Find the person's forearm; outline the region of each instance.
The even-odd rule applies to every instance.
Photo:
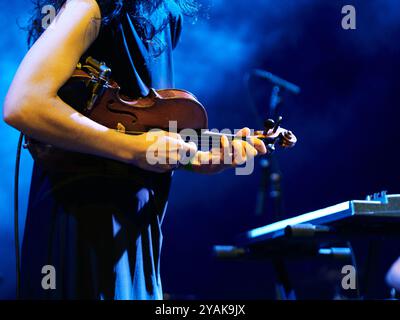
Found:
[[[390,286],[394,288],[398,291],[400,292],[400,258],[398,258],[396,262],[392,265],[389,271],[386,276],[386,281]]]
[[[60,147],[68,150],[90,154],[126,162],[130,159],[132,149],[130,145],[135,143],[135,137],[122,134],[101,125],[80,114],[66,104],[58,97],[42,99],[42,101],[37,97],[29,99],[29,106],[27,101],[21,102],[17,105],[6,106],[13,111],[7,116],[5,115],[6,122],[27,135],[40,141]]]

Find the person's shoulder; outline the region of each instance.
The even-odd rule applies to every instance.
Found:
[[[89,42],[93,42],[97,37],[100,30],[101,22],[101,11],[98,2],[95,0],[67,0],[62,8],[60,13],[67,26],[73,24],[77,26],[77,29],[83,28],[85,30],[86,36]]]
[[[101,10],[99,4],[97,0],[67,0],[65,4],[65,6],[70,6],[75,7],[80,9],[78,10],[84,10],[85,14],[93,17],[94,18],[101,18]]]

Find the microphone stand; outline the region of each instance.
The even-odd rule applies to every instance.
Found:
[[[283,202],[281,182],[282,178],[282,174],[279,168],[279,164],[277,159],[273,153],[269,153],[260,159],[260,166],[262,171],[261,175],[261,179],[257,196],[256,209],[256,216],[261,217],[265,215],[266,207],[267,192],[269,191],[269,198],[272,203],[272,218],[273,222],[283,219]],[[300,91],[300,87],[274,75],[266,70],[255,69],[250,73],[246,75],[245,80],[249,97],[249,101],[252,107],[254,114],[258,115],[255,106],[252,102],[249,87],[249,81],[251,76],[256,76],[270,81],[273,85],[269,106],[269,116],[276,120],[268,120],[264,122],[264,129],[267,131],[277,125],[276,121],[280,122],[282,119],[279,115],[283,100],[280,93],[284,90],[297,95]],[[290,282],[289,275],[283,257],[273,258],[273,264],[277,278],[276,285],[277,298],[280,300],[295,300],[296,296]]]
[[[261,180],[259,186],[258,196],[256,210],[256,216],[261,216],[265,214],[267,193],[269,190],[269,197],[272,201],[273,205],[272,219],[274,222],[283,218],[283,210],[282,191],[281,184],[282,174],[280,170],[278,161],[273,153],[265,155],[260,161],[260,166],[262,171],[261,176]],[[282,97],[280,96],[281,88],[279,85],[273,86],[269,106],[269,113],[273,119],[278,119],[279,111],[283,101]]]
[[[260,167],[262,168],[261,181],[258,193],[256,205],[256,216],[260,217],[264,215],[266,208],[265,201],[267,197],[266,194],[269,189],[269,197],[272,201],[273,206],[272,221],[283,219],[283,201],[281,184],[282,174],[280,170],[278,161],[272,153],[268,154],[260,160]],[[249,81],[250,77],[253,76],[264,79],[272,83],[273,85],[269,106],[269,116],[276,121],[281,121],[282,118],[279,115],[283,100],[280,92],[285,91],[295,94],[299,94],[301,90],[300,87],[281,78],[265,70],[255,69],[245,76],[245,82],[247,85],[247,89],[250,98]],[[268,120],[264,124],[265,130],[267,131],[275,126],[274,121]],[[251,103],[254,114],[257,115],[256,109],[253,103]]]
[[[283,206],[281,180],[282,180],[282,174],[280,170],[278,161],[273,152],[263,157],[260,161],[260,165],[262,172],[261,177],[261,181],[259,185],[258,198],[256,210],[256,215],[261,216],[265,214],[267,193],[269,190],[269,198],[272,202],[272,221],[275,222],[283,219]],[[289,278],[289,273],[286,267],[285,260],[281,257],[277,257],[272,261],[276,276],[275,286],[277,299],[280,300],[296,300],[296,295]],[[269,118],[278,119],[280,109],[284,99],[280,96],[281,88],[279,85],[273,85],[269,106]],[[265,123],[265,129],[267,130],[273,123]]]

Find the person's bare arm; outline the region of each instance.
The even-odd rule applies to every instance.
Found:
[[[101,18],[100,10],[95,0],[69,0],[62,9],[55,21],[42,35],[28,52],[21,64],[11,85],[4,104],[4,119],[7,123],[28,135],[41,141],[69,150],[96,155],[134,164],[145,169],[156,171],[164,171],[171,168],[167,166],[150,166],[146,163],[145,152],[151,142],[146,141],[145,136],[129,136],[109,129],[80,114],[60,99],[57,95],[58,90],[71,76],[81,56],[89,47],[98,36]],[[190,147],[177,137],[167,137],[169,143],[176,144],[177,149]]]
[[[399,292],[400,292],[400,259],[399,257],[391,267],[386,276],[386,281],[388,285],[394,288]]]

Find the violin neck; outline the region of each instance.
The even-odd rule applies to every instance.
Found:
[[[245,140],[258,137],[257,135],[253,135],[240,137],[234,134],[227,134],[218,132],[214,132],[207,130],[202,132],[203,135],[213,137],[219,137],[221,138],[223,136],[227,137],[229,139],[239,139]]]

